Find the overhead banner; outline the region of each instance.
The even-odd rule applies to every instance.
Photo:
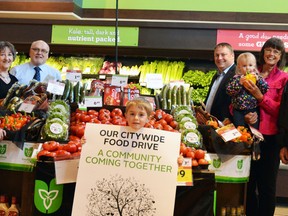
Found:
[[[115,37],[116,33],[115,31],[115,27],[107,26],[81,26],[59,25],[52,25],[52,32],[51,43],[54,44],[89,45],[104,46],[115,46]],[[119,46],[138,46],[139,32],[139,27],[118,27],[118,31],[117,35],[118,39],[117,44]]]
[[[143,128],[137,131],[127,126],[103,125],[87,123],[85,133],[86,143],[82,149],[75,191],[72,216],[87,215],[136,215],[173,216],[177,181],[177,173],[178,169],[177,160],[179,153],[181,133],[177,133],[147,128]]]
[[[232,46],[234,50],[245,51],[260,51],[263,45],[269,38],[274,37],[280,38],[284,43],[287,52],[288,50],[288,31],[274,31],[248,30],[218,30],[217,33],[217,44],[221,42],[226,42],[232,45]]]

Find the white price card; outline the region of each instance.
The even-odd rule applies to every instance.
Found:
[[[59,95],[63,95],[64,90],[65,86],[65,84],[60,82],[50,81],[49,83],[48,81],[47,91],[53,94]]]
[[[18,111],[22,111],[28,113],[30,113],[34,110],[35,104],[27,103],[22,103],[18,109]]]
[[[113,75],[112,78],[111,85],[118,86],[126,86],[128,82],[128,76],[118,75]]]
[[[70,159],[68,160],[63,160],[55,161],[55,169],[56,179],[56,183],[59,184],[71,183],[76,182],[79,164],[79,159]]]
[[[163,87],[162,74],[147,74],[146,77],[145,81],[147,84],[147,88],[158,89],[162,88]]]
[[[227,142],[231,140],[241,136],[241,133],[237,130],[233,124],[230,124],[226,125],[216,130],[216,131],[222,138],[225,142]]]
[[[85,100],[84,105],[87,107],[102,107],[103,105],[102,101],[102,97],[100,96],[85,96]]]
[[[76,81],[81,81],[82,77],[82,73],[76,72],[66,72],[66,79],[68,80],[78,82]]]

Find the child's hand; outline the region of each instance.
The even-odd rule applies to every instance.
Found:
[[[239,81],[239,82],[242,86],[246,80],[245,76],[241,76],[241,77]]]
[[[0,129],[0,140],[3,140],[4,139],[6,135],[6,131],[2,129]]]

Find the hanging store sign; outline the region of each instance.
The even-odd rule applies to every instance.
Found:
[[[276,37],[281,39],[284,43],[287,52],[288,50],[288,31],[268,31],[254,30],[250,31],[244,30],[218,30],[217,33],[217,43],[223,42],[227,42],[231,44],[234,49],[234,50],[247,51],[260,51],[262,46],[263,46],[266,41],[267,40],[272,37]]]
[[[115,46],[115,27],[105,26],[79,26],[57,25],[52,25],[52,31],[51,44],[63,44],[82,45],[111,46]],[[138,46],[139,32],[139,27],[118,27],[118,35],[117,33],[118,41],[117,40],[118,46]]]

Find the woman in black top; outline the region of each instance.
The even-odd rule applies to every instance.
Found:
[[[2,101],[6,96],[8,91],[14,83],[18,81],[17,78],[9,73],[9,70],[13,61],[15,60],[16,54],[16,49],[15,51],[14,45],[9,42],[5,41],[0,41],[0,101]],[[0,129],[0,140],[3,140],[6,135],[6,134],[5,130]]]
[[[0,41],[0,100],[5,98],[7,94],[8,91],[14,83],[18,81],[16,77],[10,74],[9,72],[11,65],[15,59],[16,55],[16,51],[14,47],[14,45],[9,42],[5,41]]]

